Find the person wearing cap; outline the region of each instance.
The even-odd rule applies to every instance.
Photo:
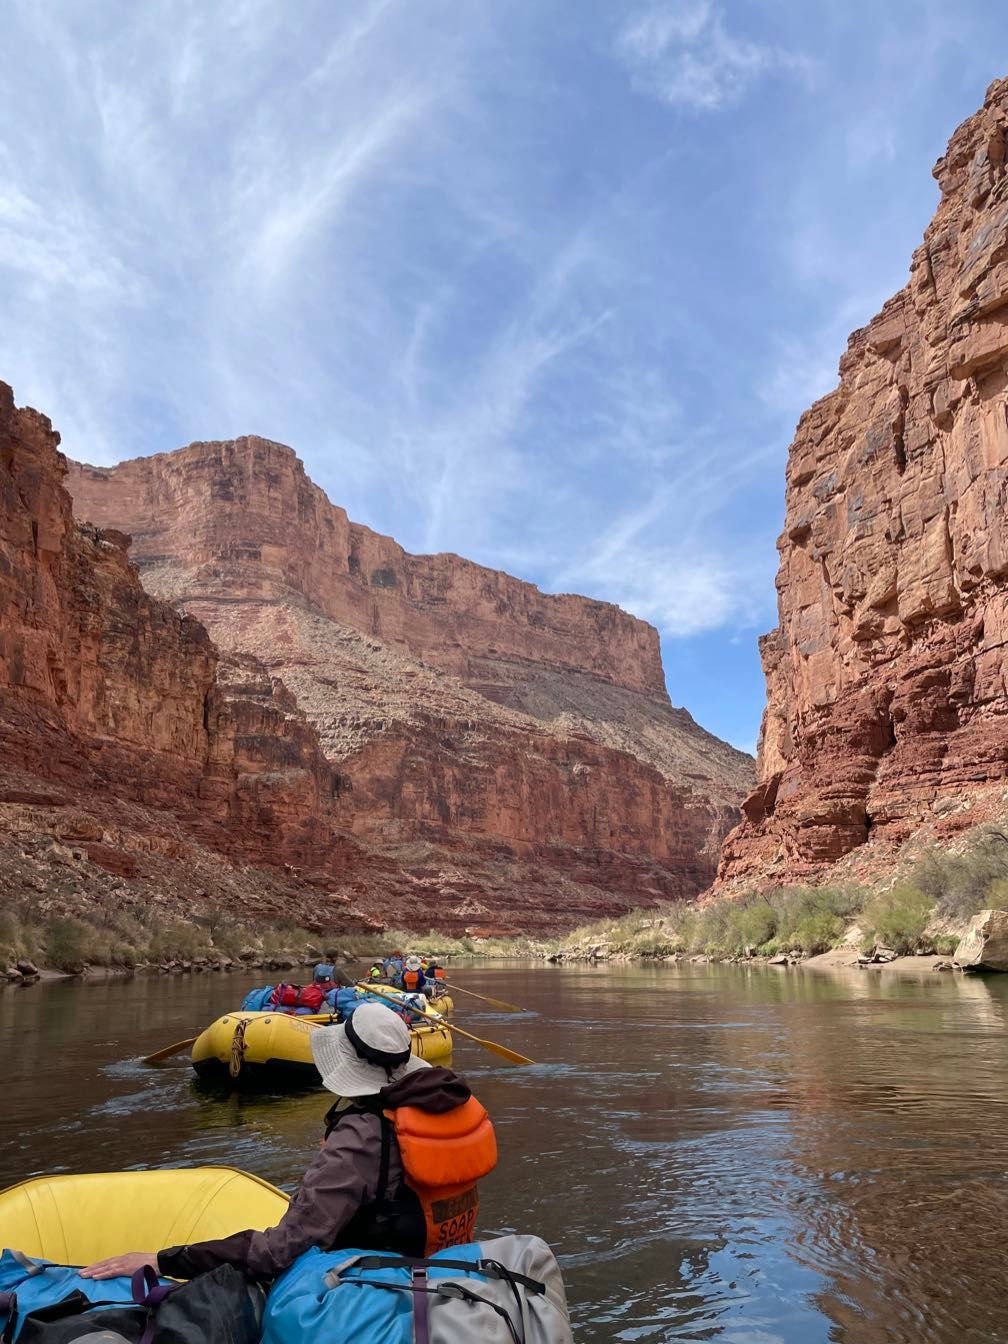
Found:
[[[85,1278],[103,1279],[130,1274],[148,1263],[164,1276],[187,1279],[228,1263],[257,1279],[272,1280],[312,1246],[324,1250],[355,1248],[420,1256],[471,1240],[479,1205],[477,1181],[496,1165],[496,1142],[489,1116],[461,1078],[448,1068],[433,1067],[411,1053],[409,1030],[399,1017],[378,1003],[364,1003],[345,1024],[317,1028],[311,1032],[311,1049],[324,1086],[338,1097],[325,1116],[325,1136],[282,1220],[267,1231],[247,1230],[222,1238],[150,1252],[131,1252],[100,1261],[80,1271]]]
[[[313,974],[313,983],[318,984],[325,990],[335,987],[343,988],[351,986],[353,982],[346,974],[331,963],[320,963],[315,966]]]
[[[404,959],[402,953],[397,950],[385,959],[384,966],[385,976],[388,982],[402,989],[401,977],[404,969]]]
[[[402,988],[408,992],[424,992],[427,982],[422,966],[421,959],[417,956],[408,956],[405,961],[402,976]]]

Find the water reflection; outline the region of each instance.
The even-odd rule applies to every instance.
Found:
[[[1008,1338],[1008,1311],[1001,1265],[1008,1226],[1008,1139],[1005,1135],[1006,986],[999,980],[723,967],[564,969],[518,966],[471,969],[459,980],[530,1009],[521,1015],[463,1011],[463,1024],[543,1061],[530,1069],[512,1070],[465,1043],[456,1058],[497,1121],[503,1162],[484,1187],[484,1226],[538,1231],[561,1252],[580,1341],[857,1341],[976,1341]],[[326,1099],[320,1094],[226,1097],[200,1089],[185,1064],[149,1071],[137,1057],[194,1032],[237,1002],[251,981],[237,976],[0,990],[0,1043],[7,1065],[0,1129],[0,1182],[43,1171],[228,1160],[291,1189],[316,1147]]]

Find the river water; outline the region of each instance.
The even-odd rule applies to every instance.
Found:
[[[533,1068],[513,1069],[474,1045],[461,1041],[454,1060],[496,1120],[501,1156],[499,1169],[483,1183],[482,1228],[537,1232],[552,1244],[561,1258],[579,1342],[727,1340],[735,1344],[812,1344],[822,1341],[964,1344],[1008,1339],[1008,979],[707,966],[587,969],[518,964],[457,968],[457,982],[526,1007],[521,1015],[494,1013],[459,995],[458,1023],[539,1060]],[[0,990],[0,1187],[36,1173],[223,1162],[246,1168],[291,1191],[317,1147],[325,1094],[223,1097],[200,1090],[185,1062],[152,1071],[137,1056],[190,1035],[238,1002],[253,978],[233,975],[52,983]]]

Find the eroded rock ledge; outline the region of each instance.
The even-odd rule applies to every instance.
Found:
[[[853,334],[840,364],[840,385],[803,415],[788,457],[785,529],[779,541],[779,627],[760,642],[768,693],[758,760],[759,785],[744,804],[745,820],[724,842],[719,883],[791,879],[816,872],[867,842],[882,854],[926,823],[940,836],[1002,811],[1008,768],[1008,173],[1008,80],[991,85],[983,108],[956,131],[934,170],[942,200],[912,261],[910,281],[867,326]]]

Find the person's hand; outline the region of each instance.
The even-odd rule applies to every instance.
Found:
[[[145,1252],[129,1252],[99,1261],[80,1270],[81,1277],[90,1279],[103,1280],[121,1276],[132,1276],[135,1271],[149,1264],[158,1273],[157,1253]]]

